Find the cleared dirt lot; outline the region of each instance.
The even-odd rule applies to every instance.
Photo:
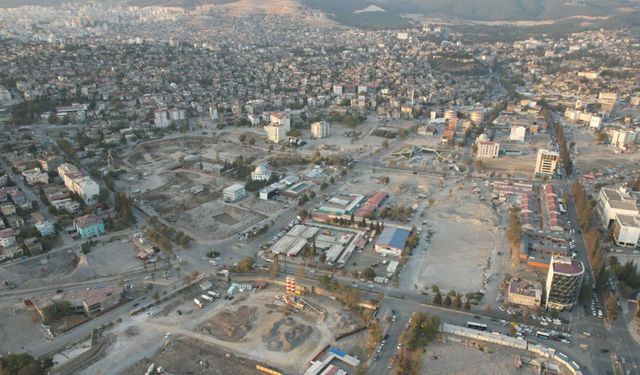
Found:
[[[22,302],[16,302],[12,304],[3,304],[0,308],[0,315],[3,319],[0,319],[0,353],[10,353],[23,352],[28,349],[30,344],[35,344],[44,340],[44,332],[39,323],[39,315],[35,312],[33,308],[26,308]]]
[[[218,347],[212,346],[205,346],[199,341],[195,339],[186,337],[181,337],[176,339],[168,340],[166,344],[151,358],[146,358],[140,361],[122,373],[126,375],[133,375],[144,374],[151,363],[162,367],[165,372],[177,374],[206,374],[225,375],[229,374],[240,375],[255,375],[257,372],[255,367],[258,362],[245,358],[239,357],[230,352]]]
[[[487,348],[483,351],[473,347],[453,342],[447,343],[434,343],[429,345],[423,355],[422,372],[426,374],[455,375],[533,375],[538,374],[535,368],[528,366],[524,366],[521,368],[516,368],[517,354],[506,351],[502,348]]]
[[[583,129],[575,128],[570,132],[569,139],[575,143],[576,157],[578,167],[580,168],[581,173],[590,173],[594,171],[602,173],[609,168],[613,169],[623,175],[628,175],[632,171],[640,169],[640,153],[636,152],[622,152],[607,144],[603,144],[596,142],[595,136],[591,133]]]
[[[434,205],[426,210],[424,220],[432,224],[430,228],[436,231],[427,250],[426,256],[420,268],[423,272],[414,280],[413,284],[417,284],[419,289],[435,284],[446,290],[455,290],[461,292],[474,292],[482,288],[483,276],[485,270],[490,263],[490,257],[495,246],[497,219],[494,213],[486,203],[480,201],[476,195],[471,194],[472,185],[467,183],[462,191],[454,187],[447,187],[433,196],[435,200]]]
[[[362,324],[359,318],[355,317],[337,302],[327,298],[316,296],[304,296],[310,301],[326,310],[326,314],[319,314],[306,308],[302,312],[291,313],[276,305],[276,296],[284,292],[275,286],[268,290],[236,296],[233,301],[218,299],[201,310],[196,308],[190,298],[184,298],[182,304],[174,305],[168,314],[162,314],[163,309],[155,312],[152,317],[141,315],[131,318],[111,332],[116,338],[107,351],[107,356],[88,367],[84,374],[136,374],[143,373],[151,362],[160,365],[170,372],[184,374],[189,372],[207,374],[255,374],[255,361],[279,369],[288,374],[298,374],[304,372],[310,360],[326,345],[333,342],[335,335],[353,330]],[[178,309],[182,311],[182,315],[177,314]]]

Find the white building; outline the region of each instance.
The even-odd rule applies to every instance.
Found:
[[[330,125],[328,122],[322,121],[318,121],[320,122],[315,122],[311,124],[311,133],[313,138],[322,138],[329,137],[330,135]]]
[[[244,185],[239,184],[235,184],[223,189],[223,197],[226,202],[234,202],[243,199],[246,195],[246,191]]]
[[[636,247],[640,239],[640,223],[637,216],[621,214],[615,215],[613,229],[614,239],[617,245],[631,247]]]
[[[632,130],[619,130],[615,129],[610,132],[611,140],[611,145],[619,149],[623,150],[627,150],[631,146],[635,144],[636,138],[636,132]]]
[[[43,172],[38,168],[32,168],[34,169],[29,169],[22,172],[22,175],[27,183],[27,184],[32,185],[45,184],[45,185],[49,183],[48,176],[47,172]]]
[[[630,195],[624,187],[618,187],[617,189],[602,187],[599,192],[596,206],[596,210],[601,220],[601,223],[604,228],[608,228],[614,221],[616,215],[624,215],[637,217],[639,213],[638,208],[634,199]]]
[[[272,173],[269,169],[267,163],[260,163],[251,174],[251,179],[254,181],[269,181],[271,178]]]
[[[215,120],[214,121],[218,119],[218,114],[217,109],[215,106],[211,105],[210,107],[209,105],[209,116],[211,120]]]
[[[343,85],[339,84],[334,84],[333,87],[333,93],[336,95],[341,96],[343,93]]]
[[[282,126],[270,124],[263,127],[266,133],[268,140],[269,141],[278,144],[284,140],[286,140],[286,132],[283,126]]]
[[[169,126],[169,120],[167,115],[167,111],[164,109],[158,109],[155,111],[154,126],[158,128],[165,128]]]
[[[169,110],[169,117],[171,121],[178,121],[185,120],[185,113],[183,109],[173,108]]]
[[[512,141],[524,142],[525,141],[527,128],[523,126],[512,126],[510,130],[510,134],[509,139]]]
[[[476,141],[477,150],[476,155],[477,158],[498,158],[500,146],[499,143],[490,141],[486,134],[481,134]]]
[[[589,121],[589,128],[595,130],[600,130],[602,126],[602,119],[600,116],[592,115],[590,120]]]
[[[559,159],[559,153],[554,151],[550,151],[546,149],[539,149],[537,153],[535,172],[537,174],[547,174],[551,175],[556,172],[557,166]]]
[[[99,185],[89,177],[80,172],[73,164],[65,163],[58,167],[58,173],[63,180],[67,189],[78,194],[86,204],[93,204],[96,202],[100,192],[99,189]]]

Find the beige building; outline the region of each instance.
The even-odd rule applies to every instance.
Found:
[[[318,121],[320,122],[315,122],[311,124],[311,133],[313,138],[324,138],[330,136],[330,124],[324,121]]]
[[[598,96],[598,100],[602,111],[607,112],[612,112],[615,108],[616,102],[618,97],[616,93],[601,92]]]
[[[264,126],[264,129],[267,135],[268,141],[278,144],[284,140],[286,139],[286,132],[283,126],[271,124]]]
[[[480,110],[474,110],[469,113],[470,119],[473,123],[477,125],[481,124],[484,118],[484,112]]]
[[[556,172],[557,166],[559,159],[559,153],[554,151],[550,151],[546,149],[539,149],[537,155],[535,171],[536,174],[553,174]]]
[[[628,150],[631,146],[635,144],[636,140],[636,132],[632,130],[619,130],[615,129],[610,132],[611,140],[611,145],[617,148],[623,150]]]
[[[534,309],[540,306],[542,301],[542,285],[539,283],[523,280],[512,279],[509,284],[507,300],[509,303]]]

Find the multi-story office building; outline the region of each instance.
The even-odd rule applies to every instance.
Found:
[[[582,262],[569,257],[552,255],[547,276],[545,292],[546,294],[546,300],[545,305],[547,309],[562,310],[571,309],[577,302],[582,284],[584,273],[584,266]]]

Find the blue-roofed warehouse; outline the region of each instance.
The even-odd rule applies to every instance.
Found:
[[[377,240],[375,247],[376,252],[396,256],[400,256],[410,234],[410,230],[398,227],[385,227]]]

